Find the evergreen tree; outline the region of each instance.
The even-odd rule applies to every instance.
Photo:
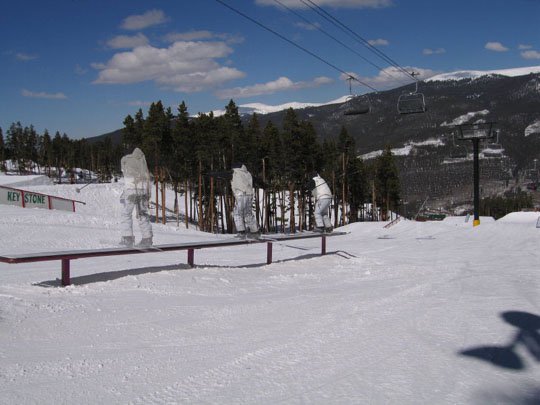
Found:
[[[40,145],[41,164],[47,168],[47,174],[50,175],[50,169],[54,162],[54,152],[51,138],[47,129],[42,136],[42,141]]]
[[[129,115],[123,120],[124,127],[121,133],[121,142],[123,146],[126,151],[130,151],[134,149],[137,145],[137,136],[135,126],[135,120]]]
[[[12,160],[12,162],[16,163],[18,169],[21,174],[24,169],[24,135],[22,126],[20,122],[12,123],[12,124],[7,132],[6,141],[6,145],[8,153],[7,157]]]
[[[3,133],[1,126],[0,129],[0,171],[6,171],[5,160],[5,147]]]
[[[174,125],[172,135],[172,141],[171,145],[173,158],[170,165],[170,169],[173,176],[179,180],[187,179],[191,171],[189,162],[193,160],[193,154],[194,150],[193,146],[193,133],[191,124],[189,120],[188,108],[183,100],[182,102],[178,107],[178,113]]]
[[[399,205],[400,195],[400,189],[399,174],[389,145],[387,145],[382,155],[376,159],[375,168],[375,181],[377,192],[378,200],[383,213],[383,219],[387,219],[388,210],[393,210],[397,211]]]
[[[266,156],[266,152],[261,144],[263,138],[262,129],[260,125],[259,119],[256,113],[253,113],[250,118],[247,124],[247,128],[245,130],[245,135],[246,147],[249,152],[247,162],[253,173],[260,174],[262,170],[262,159]]]
[[[158,168],[162,164],[161,160],[163,153],[163,146],[162,142],[164,138],[167,138],[167,134],[170,130],[170,123],[164,109],[161,101],[151,103],[148,114],[143,126],[142,150],[146,154],[146,158],[150,167]]]
[[[241,118],[238,111],[238,108],[232,99],[231,99],[225,109],[225,114],[220,119],[220,130],[219,143],[225,155],[225,163],[229,168],[232,163],[237,162],[247,163],[250,159],[250,153],[248,143],[246,139]]]

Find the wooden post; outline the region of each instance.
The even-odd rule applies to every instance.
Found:
[[[61,283],[62,281],[62,286],[67,286],[71,284],[70,281],[70,259],[61,259],[61,268],[62,278]]]
[[[346,178],[345,173],[346,175],[346,170],[345,153],[342,153],[342,221],[342,225],[346,225],[346,218],[347,214],[346,211]]]
[[[162,215],[162,224],[166,224],[166,184],[165,179],[164,170],[165,169],[161,168],[161,195]]]
[[[185,185],[184,190],[185,195],[184,198],[185,208],[184,206],[185,216],[185,228],[188,229],[189,225],[189,218],[190,214],[189,205],[189,200],[188,196],[189,192],[189,185],[188,180],[186,177],[184,184]]]
[[[193,248],[189,248],[187,252],[187,256],[188,264],[190,267],[194,267],[194,250]]]
[[[272,242],[267,242],[267,264],[271,264],[272,262]]]
[[[336,189],[335,171],[333,169],[332,174],[332,179],[333,185],[332,189],[334,190],[334,227],[338,227],[338,210],[339,208],[337,194],[338,196],[338,193]]]
[[[155,166],[154,175],[155,186],[156,204],[155,213],[156,211],[155,223],[158,223],[159,211],[159,177],[158,168],[159,167]]]
[[[295,195],[294,184],[291,180],[291,182],[289,182],[289,192],[290,214],[290,233],[296,233],[295,209]]]
[[[375,184],[374,180],[371,181],[372,191],[372,221],[376,221],[378,217],[377,212],[376,199]]]
[[[268,232],[269,226],[268,220],[269,216],[269,205],[267,200],[268,194],[266,188],[266,171],[265,158],[263,158],[262,161],[262,177],[265,188],[264,186],[263,191],[263,209],[262,207],[263,215],[263,219],[262,223],[263,225],[262,227],[264,232]]]
[[[210,217],[210,230],[213,234],[214,230],[214,223],[215,219],[214,206],[215,205],[214,198],[214,178],[210,176],[210,199],[209,203]]]
[[[202,206],[202,162],[199,158],[199,163],[198,184],[198,222],[199,230],[203,230]]]
[[[326,255],[326,235],[322,235],[321,238],[321,255]]]

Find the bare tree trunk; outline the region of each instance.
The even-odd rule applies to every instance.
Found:
[[[214,207],[214,179],[212,176],[210,179],[210,199],[209,203],[210,215],[210,230],[213,234],[214,230],[214,222],[215,218]]]
[[[290,217],[290,223],[289,230],[290,228],[290,233],[295,233],[296,231],[295,209],[295,195],[294,184],[293,182],[289,182],[289,195]]]
[[[332,171],[332,179],[333,185],[332,189],[334,190],[334,227],[337,227],[338,225],[338,200],[337,195],[336,184],[335,171]]]
[[[188,179],[186,178],[184,182],[184,200],[185,208],[184,206],[185,218],[185,228],[188,229],[189,225],[189,213],[190,215],[189,206],[189,194]]]
[[[201,160],[199,160],[198,181],[198,222],[199,230],[203,230],[203,225],[202,204],[202,164]]]
[[[154,174],[155,188],[156,203],[155,212],[156,216],[155,219],[155,223],[158,223],[159,211],[159,177],[158,168],[159,167],[155,166]]]
[[[166,224],[166,183],[165,179],[164,170],[165,169],[161,168],[161,191],[162,211],[162,224]]]
[[[376,202],[376,198],[375,183],[372,179],[371,183],[372,189],[372,221],[376,221],[378,220],[377,207]]]

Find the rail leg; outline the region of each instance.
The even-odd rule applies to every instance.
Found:
[[[70,259],[61,259],[61,263],[62,281],[62,286],[67,286],[71,284],[70,281]]]
[[[194,250],[193,248],[189,248],[187,252],[187,256],[188,264],[190,267],[194,267]]]
[[[271,264],[272,262],[272,242],[267,242],[267,264]]]
[[[321,255],[326,255],[326,236],[324,235],[322,235],[321,240]]]

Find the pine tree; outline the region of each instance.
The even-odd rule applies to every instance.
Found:
[[[124,127],[121,134],[121,141],[123,146],[126,151],[132,151],[137,145],[138,147],[137,141],[137,137],[135,125],[135,120],[129,115],[123,120]]]
[[[4,139],[2,129],[0,126],[0,171],[6,171],[5,160],[5,148]]]
[[[400,198],[400,187],[399,174],[389,145],[387,145],[382,155],[376,159],[375,168],[375,181],[379,203],[383,213],[383,220],[386,220],[388,215],[388,211],[393,209],[397,210]]]

